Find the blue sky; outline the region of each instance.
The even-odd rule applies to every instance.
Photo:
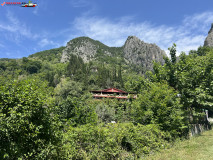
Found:
[[[187,52],[192,49],[196,49],[203,44],[213,21],[213,0],[207,0],[204,1],[198,0],[116,0],[53,0],[31,0],[39,5],[34,8],[27,8],[16,6],[0,6],[0,58],[17,58],[26,57],[33,53],[66,45],[68,41],[76,37],[85,36],[98,40],[109,46],[122,46],[129,35],[133,35],[148,43],[154,43],[166,51],[173,43],[177,44],[178,53],[182,51]],[[0,3],[7,2],[27,2],[29,1],[2,0],[0,0]]]

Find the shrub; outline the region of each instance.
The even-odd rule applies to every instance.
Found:
[[[15,81],[10,81],[5,84],[0,83],[0,159],[43,159],[47,158],[56,157],[56,153],[57,154],[55,145],[56,145],[58,141],[57,136],[58,131],[56,117],[52,113],[51,108],[51,104],[47,100],[49,90],[46,83],[36,80],[29,79],[31,80]]]
[[[165,147],[167,143],[165,139],[169,137],[163,132],[159,128],[157,125],[150,125],[144,126],[140,124],[134,125],[131,123],[119,123],[117,124],[111,124],[94,126],[92,125],[84,125],[77,128],[70,127],[64,135],[63,144],[64,144],[63,148],[65,157],[63,158],[72,159],[101,159],[136,158],[142,157],[143,155],[148,154],[155,151]]]
[[[136,101],[133,102],[132,108],[132,112],[133,122],[136,123],[145,124],[143,125],[151,124],[155,124],[159,125],[161,130],[165,132],[169,132],[174,138],[182,134],[185,127],[185,124],[183,120],[184,118],[182,109],[182,105],[180,104],[180,100],[177,96],[177,92],[176,92],[170,87],[166,84],[160,83],[150,83],[150,86],[146,89],[142,91],[141,92]]]

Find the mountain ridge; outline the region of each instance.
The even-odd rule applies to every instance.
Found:
[[[152,69],[152,62],[155,61],[159,62],[162,64],[164,63],[163,56],[167,56],[166,55],[165,51],[161,50],[156,44],[146,43],[135,36],[129,36],[122,47],[110,47],[100,42],[101,41],[94,40],[88,37],[80,37],[73,39],[68,42],[66,47],[63,51],[61,59],[62,64],[63,63],[69,61],[69,57],[72,53],[73,54],[82,58],[84,62],[88,62],[96,59],[96,55],[101,53],[103,55],[113,57],[120,57],[124,58],[127,63],[137,65],[141,65],[147,69],[149,70]]]
[[[117,53],[118,55],[121,50],[119,50],[123,47],[110,47],[100,42],[101,41],[94,40],[88,37],[78,37],[73,39],[68,42],[66,47],[63,51],[61,61],[62,63],[68,61],[69,57],[69,54],[73,54],[81,57],[84,61],[84,62],[88,62],[93,59],[94,59],[96,54],[100,52],[102,52],[107,55],[112,56],[116,54]]]

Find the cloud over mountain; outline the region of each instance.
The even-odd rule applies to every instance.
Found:
[[[141,39],[147,42],[151,43],[155,43],[161,47],[162,49],[167,50],[173,43],[177,44],[178,53],[182,51],[187,52],[193,49],[196,49],[203,44],[205,38],[212,22],[213,22],[213,12],[203,12],[203,13],[191,15],[192,16],[185,16],[183,20],[179,25],[175,26],[162,25],[158,26],[151,23],[153,22],[135,22],[134,17],[130,17],[126,18],[124,17],[114,21],[107,18],[99,17],[95,17],[83,16],[76,18],[73,23],[75,28],[78,32],[79,36],[87,36],[101,41],[106,44],[110,46],[121,46],[129,35],[135,35]]]

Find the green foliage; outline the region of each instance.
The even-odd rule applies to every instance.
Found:
[[[211,51],[211,48],[209,47],[204,47],[206,46],[202,47],[199,47],[197,51],[197,55],[199,56],[203,56],[207,54],[207,53]]]
[[[130,122],[131,119],[130,114],[131,106],[130,104],[131,102],[120,100],[122,101],[120,101],[116,99],[110,99],[106,98],[106,99],[100,101],[96,101],[90,102],[91,104],[92,105],[96,107],[96,112],[99,124],[100,123],[104,123],[106,124],[111,122],[112,121],[113,121],[121,123],[126,122]]]
[[[58,108],[58,113],[61,120],[62,121],[74,126],[77,125],[90,123],[93,124],[97,122],[97,117],[95,111],[95,107],[86,102],[87,96],[82,96],[83,94],[82,84],[78,82],[74,81],[73,81],[69,78],[65,78],[67,79],[61,79],[61,82],[57,85],[55,89],[56,103],[59,107]]]
[[[125,86],[125,90],[129,92],[134,92],[139,93],[144,89],[142,88],[146,87],[147,83],[148,83],[146,79],[144,77],[137,75],[131,75],[129,76],[128,76],[126,81],[124,85]]]
[[[163,140],[168,138],[165,133],[159,130],[158,126],[154,125],[150,125],[144,126],[139,124],[136,126],[131,123],[124,123],[120,124],[108,124],[104,126],[102,125],[95,126],[91,125],[86,125],[76,128],[70,127],[64,134],[63,144],[64,152],[64,159],[125,159],[137,159],[144,156],[144,155],[166,147],[166,142],[167,141]]]
[[[46,83],[36,80],[28,79],[30,80],[18,81],[9,81],[5,83],[0,85],[0,159],[16,159],[20,158],[25,159],[41,159],[50,158],[56,156],[56,148],[53,144],[57,144],[57,139],[56,135],[58,131],[57,127],[56,118],[52,113],[51,98],[47,98],[49,95],[50,91],[47,87]]]
[[[6,66],[5,62],[1,62],[0,60],[0,70],[6,71],[4,70],[6,70]]]
[[[59,108],[58,113],[60,118],[63,122],[67,122],[68,125],[77,126],[77,125],[90,124],[96,124],[97,122],[97,116],[95,111],[95,107],[85,102],[85,99],[78,98],[69,96],[67,99],[63,100],[59,103]]]
[[[60,57],[61,59],[62,52],[65,47],[59,47],[61,48],[57,48],[49,50],[38,52],[29,56],[29,58],[35,59],[39,59],[43,61],[51,61],[60,62]]]
[[[181,99],[186,109],[188,105],[188,107],[198,109],[196,110],[204,109],[208,109],[212,110],[213,103],[213,94],[211,89],[212,87],[213,74],[212,70],[213,66],[212,64],[213,60],[213,51],[211,48],[211,51],[204,56],[199,56],[195,57],[192,55],[187,56],[182,55],[180,61],[177,65],[177,74],[178,84],[177,82],[179,92],[182,94]]]
[[[206,47],[199,47],[197,51],[191,51],[187,56],[184,52],[178,57],[176,57],[176,44],[169,48],[171,59],[164,57],[165,63],[163,66],[159,63],[154,63],[153,70],[148,72],[141,66],[130,64],[126,64],[122,55],[122,47],[114,48],[105,46],[101,42],[92,40],[87,37],[83,37],[72,40],[74,45],[82,40],[86,40],[98,46],[98,52],[93,61],[86,63],[79,56],[71,55],[68,63],[60,63],[63,47],[51,50],[39,52],[26,58],[18,59],[0,59],[0,159],[85,159],[134,159],[143,158],[144,154],[151,153],[163,147],[167,141],[171,141],[185,133],[186,119],[190,123],[200,123],[203,116],[203,110],[207,109],[213,112],[213,49]],[[99,101],[93,100],[89,91],[112,87],[123,89],[128,92],[137,93],[139,98],[126,101],[122,101],[107,99]],[[108,124],[112,121],[116,121],[118,124]],[[107,51],[113,54],[107,56]],[[64,137],[59,139],[60,135]],[[144,76],[140,75],[146,73]]]
[[[171,57],[171,61],[173,64],[176,63],[176,45],[175,42],[171,48],[168,48],[168,49],[170,52]]]
[[[160,129],[166,132],[169,132],[174,138],[181,134],[185,126],[183,119],[182,105],[180,103],[178,98],[177,97],[177,92],[176,92],[171,88],[168,85],[160,83],[151,83],[149,88],[148,86],[147,89],[141,91],[141,93],[137,99],[133,102],[132,107],[132,111],[133,121],[136,123],[145,124],[143,125],[152,124],[158,124],[160,127]]]
[[[180,55],[179,60],[175,64],[171,63],[168,59],[163,67],[155,63],[154,70],[154,74],[149,77],[153,81],[162,82],[167,81],[170,86],[174,87],[178,91],[180,95],[181,101],[188,116],[189,123],[198,123],[193,118],[193,113],[195,118],[200,113],[200,121],[203,116],[201,113],[203,109],[207,109],[213,111],[213,99],[212,86],[213,74],[212,70],[213,66],[212,67],[213,57],[213,49],[206,47],[201,47],[196,51],[191,51],[188,56],[183,53]]]
[[[112,121],[115,121],[116,120],[115,115],[115,108],[111,106],[106,104],[107,103],[99,103],[96,107],[96,112],[98,116],[98,118],[100,122],[108,123]]]
[[[66,71],[65,70],[65,69],[67,65],[62,63],[59,63],[53,64],[46,62],[48,63],[44,63],[43,62],[42,67],[39,74],[38,74],[40,77],[40,79],[45,80],[49,82],[49,86],[56,87],[57,84],[61,82],[60,81],[61,77],[64,77]]]
[[[37,61],[33,61],[25,59],[23,59],[23,68],[30,74],[38,73],[41,68],[42,65],[41,62]]]
[[[55,93],[57,97],[57,98],[61,99],[60,98],[66,99],[68,96],[75,97],[79,97],[83,94],[83,90],[82,87],[83,87],[81,83],[74,81],[73,81],[69,78],[64,79],[63,77],[60,82],[55,88]]]

